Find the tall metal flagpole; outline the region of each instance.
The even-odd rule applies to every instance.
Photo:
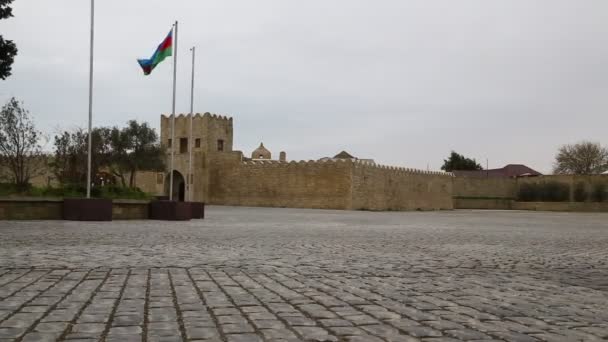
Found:
[[[92,111],[93,89],[93,71],[94,49],[94,0],[91,0],[90,44],[90,59],[89,82],[89,108],[88,131],[88,143],[87,178],[87,198],[90,198],[91,192],[91,183],[92,145]]]
[[[176,79],[177,71],[178,37],[178,21],[176,21],[174,25],[173,40],[174,40],[173,57],[174,62],[173,73],[173,93],[172,110],[171,133],[171,146],[170,175],[170,182],[169,199],[173,201],[173,187],[174,153],[176,143],[175,140],[175,135],[176,97]]]
[[[193,110],[194,104],[194,95],[195,63],[195,47],[191,47],[192,55],[192,67],[191,90],[190,113],[190,127],[189,148],[190,146],[189,153],[189,169],[188,173],[189,181],[189,199],[191,202],[193,198],[194,184],[194,178],[192,174],[192,163],[193,141],[193,124],[194,108]]]

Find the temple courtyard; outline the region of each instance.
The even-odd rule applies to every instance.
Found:
[[[589,214],[504,211],[381,212],[219,207],[207,207],[207,219],[187,222],[129,221],[94,223],[55,221],[0,221],[0,341],[371,341],[598,341],[608,339],[608,214]]]

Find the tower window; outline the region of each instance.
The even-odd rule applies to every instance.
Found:
[[[167,144],[168,148],[172,148],[172,139],[168,139],[168,143]]]
[[[186,138],[180,138],[180,153],[187,153],[188,151],[188,139]]]
[[[201,140],[200,138],[196,138],[195,141],[195,146],[196,148],[200,148],[201,144]]]
[[[224,140],[219,139],[218,141],[217,139],[217,150],[220,151],[224,151]]]

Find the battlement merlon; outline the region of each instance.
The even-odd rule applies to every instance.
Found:
[[[229,116],[220,115],[216,114],[212,114],[208,112],[203,113],[205,114],[197,113],[194,114],[194,119],[198,118],[202,118],[206,117],[211,119],[218,120],[233,121],[233,118]],[[178,120],[184,118],[190,118],[190,114],[180,113],[181,114],[176,114],[176,120]],[[161,120],[165,119],[166,120],[170,119],[173,115],[171,114],[161,114]]]
[[[453,173],[449,173],[440,171],[430,171],[418,169],[409,168],[397,166],[393,166],[371,163],[369,162],[356,160],[354,162],[356,167],[360,168],[379,169],[396,172],[397,173],[402,173],[424,175],[434,175],[441,176],[454,177]]]
[[[352,165],[357,168],[374,170],[372,169],[385,170],[388,172],[403,174],[420,175],[427,175],[438,176],[453,177],[453,174],[439,171],[430,171],[394,166],[376,164],[364,161],[355,161],[347,159],[337,159],[335,160],[303,160],[297,161],[293,160],[288,162],[275,160],[258,160],[242,161],[241,165],[245,166],[268,167],[310,166],[324,166],[334,165],[338,166],[343,165]]]

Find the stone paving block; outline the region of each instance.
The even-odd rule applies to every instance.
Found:
[[[478,331],[473,330],[469,329],[460,330],[456,329],[458,330],[448,330],[444,331],[445,334],[464,340],[489,340],[492,338],[491,337]]]
[[[248,333],[250,333],[254,332],[254,328],[250,325],[247,323],[229,323],[227,324],[222,324],[220,327],[222,331],[226,334]]]
[[[227,341],[230,342],[262,342],[263,340],[258,335],[254,334],[231,334],[227,335]]]
[[[43,222],[0,223],[0,327],[0,340],[50,340],[65,333],[65,340],[112,341],[197,341],[257,340],[278,341],[402,341],[449,342],[459,340],[554,341],[600,341],[608,338],[608,313],[603,304],[608,302],[608,248],[605,233],[608,228],[604,216],[571,214],[561,215],[546,213],[484,213],[472,212],[438,213],[373,213],[210,207],[210,213],[217,221],[202,221],[193,226],[168,222],[137,222],[90,223],[85,230],[80,225]]]
[[[71,332],[76,333],[100,333],[104,331],[106,326],[105,324],[101,323],[79,323],[72,326]]]
[[[61,334],[57,333],[52,333],[30,332],[25,335],[21,341],[24,342],[55,342],[59,338]]]
[[[15,339],[23,335],[27,330],[26,328],[20,328],[10,327],[8,328],[0,328],[0,338],[9,339]]]
[[[35,327],[34,331],[38,332],[47,333],[56,333],[56,332],[60,333],[64,331],[68,328],[68,323],[66,322],[54,322],[52,323],[38,323]]]
[[[285,327],[285,326],[281,321],[275,320],[256,320],[251,323],[258,329],[277,329]]]
[[[186,334],[187,338],[192,339],[206,339],[219,338],[219,332],[216,328],[208,327],[196,327],[192,328],[186,328]]]
[[[299,334],[306,340],[311,340],[332,341],[337,341],[336,337],[331,335],[328,331],[324,329],[319,327],[314,327],[301,326],[293,328]]]

